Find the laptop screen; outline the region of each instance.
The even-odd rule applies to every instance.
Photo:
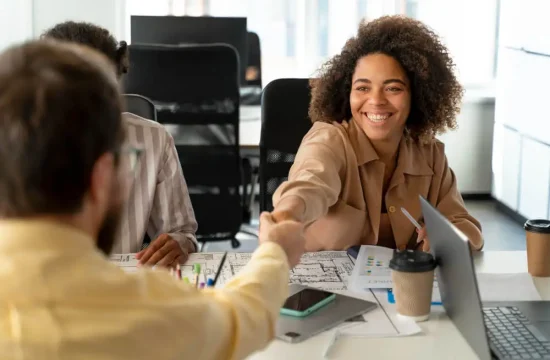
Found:
[[[482,308],[475,273],[469,242],[465,235],[459,230],[424,198],[420,197],[421,205],[432,254],[435,256],[437,264],[436,275],[439,285],[442,302],[447,314],[462,335],[480,359],[491,359],[491,357],[486,330],[483,319]]]

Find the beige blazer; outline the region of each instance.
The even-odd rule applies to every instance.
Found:
[[[376,153],[369,139],[357,123],[353,119],[347,122],[330,124],[317,121],[303,139],[290,172],[288,181],[282,183],[273,196],[273,202],[275,206],[285,197],[295,195],[305,202],[306,242],[307,251],[334,250],[343,250],[358,244],[377,244],[381,212],[383,179],[385,166]],[[435,139],[425,145],[403,138],[399,145],[399,154],[396,167],[385,197],[386,204],[396,246],[401,249],[414,247],[417,235],[414,227],[399,209],[403,207],[422,224],[421,208],[418,195],[422,195],[469,238],[473,249],[481,249],[483,245],[480,223],[467,212],[457,185],[455,175],[448,165],[443,143]]]

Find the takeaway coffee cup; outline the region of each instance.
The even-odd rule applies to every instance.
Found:
[[[526,231],[527,258],[528,264],[528,271],[532,276],[539,277],[550,277],[550,220],[537,219],[526,221],[524,228]]]
[[[395,250],[389,266],[392,270],[393,291],[398,315],[418,322],[427,320],[429,318],[433,288],[434,275],[434,271],[436,264],[434,257],[429,253],[411,250]]]

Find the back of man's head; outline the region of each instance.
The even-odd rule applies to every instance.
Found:
[[[56,43],[51,41],[35,41],[11,48],[0,54],[0,218],[29,217],[56,214],[72,214],[78,212],[89,189],[94,165],[103,154],[118,151],[123,141],[123,132],[121,120],[121,103],[111,63],[97,52],[80,46]]]
[[[47,39],[52,39],[77,43],[88,46],[100,52],[112,61],[116,67],[117,75],[120,76],[128,71],[129,64],[127,43],[124,41],[118,42],[112,34],[106,29],[91,23],[83,22],[66,21],[58,24],[42,33],[42,38]]]

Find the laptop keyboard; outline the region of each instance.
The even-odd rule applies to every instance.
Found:
[[[550,359],[550,341],[544,337],[516,307],[489,307],[483,309],[484,319],[488,332],[489,341],[497,351],[500,357],[506,359]]]

